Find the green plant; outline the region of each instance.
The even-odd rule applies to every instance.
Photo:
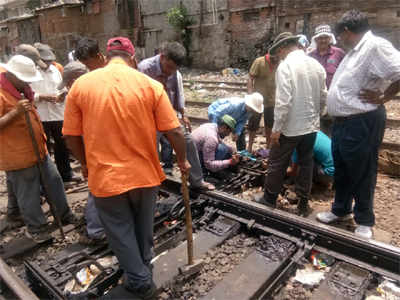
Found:
[[[167,11],[167,18],[168,22],[180,36],[183,45],[189,53],[191,41],[191,30],[188,28],[195,23],[193,18],[191,18],[188,14],[187,8],[182,4],[178,7],[174,7]]]

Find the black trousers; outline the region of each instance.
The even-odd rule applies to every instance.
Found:
[[[336,191],[335,200],[332,206],[332,212],[338,216],[343,216],[354,211],[354,217],[357,224],[368,226],[373,226],[375,222],[375,218],[373,210],[373,202],[374,194],[377,178],[378,152],[383,139],[385,129],[386,117],[386,112],[384,106],[380,106],[377,110],[354,116],[348,119],[336,120],[333,127],[332,140],[332,152],[334,161],[335,171],[334,179]],[[354,209],[352,208],[353,198],[355,202]]]
[[[289,137],[282,134],[279,141],[281,146],[273,146],[270,153],[268,162],[267,173],[265,183],[265,200],[271,203],[275,203],[276,199],[282,188],[284,179],[294,150],[296,149],[298,156],[298,164],[300,168],[299,174],[296,178],[296,182],[295,191],[298,197],[304,199],[308,199],[310,195],[312,183],[313,171],[313,149],[316,137],[316,133],[305,134],[305,135]]]
[[[72,175],[72,171],[70,166],[69,157],[69,152],[67,148],[64,140],[62,134],[63,121],[48,121],[42,122],[47,138],[47,145],[49,149],[50,136],[54,141],[54,153],[55,161],[58,171],[62,177],[63,181],[67,181],[71,180]]]

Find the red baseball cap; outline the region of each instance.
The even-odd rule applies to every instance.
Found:
[[[116,37],[108,40],[107,45],[107,51],[116,50],[124,51],[128,53],[133,56],[134,54],[135,56],[135,49],[132,43],[128,38],[122,37]]]

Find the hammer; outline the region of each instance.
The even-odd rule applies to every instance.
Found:
[[[44,188],[46,201],[48,202],[50,209],[51,212],[59,228],[62,239],[65,239],[65,235],[62,226],[61,220],[54,206],[53,199],[50,198],[49,193],[49,187],[48,182],[43,169],[41,156],[40,155],[39,147],[34,133],[29,111],[25,110],[25,113],[24,111],[26,121],[34,150],[36,156],[38,161],[39,174],[40,174],[42,184]]]
[[[185,208],[186,227],[187,239],[188,264],[182,267],[179,267],[180,274],[188,277],[195,274],[199,272],[204,264],[204,261],[200,259],[194,260],[193,249],[193,236],[192,219],[190,203],[189,192],[187,184],[187,174],[182,173],[181,182],[182,180],[182,189],[183,197]]]

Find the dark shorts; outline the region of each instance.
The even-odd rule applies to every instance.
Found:
[[[267,128],[267,127],[272,129],[274,121],[274,107],[268,107],[264,109],[264,127]],[[258,130],[260,126],[261,114],[255,114],[249,119],[248,126],[248,130],[251,131],[256,131]]]

